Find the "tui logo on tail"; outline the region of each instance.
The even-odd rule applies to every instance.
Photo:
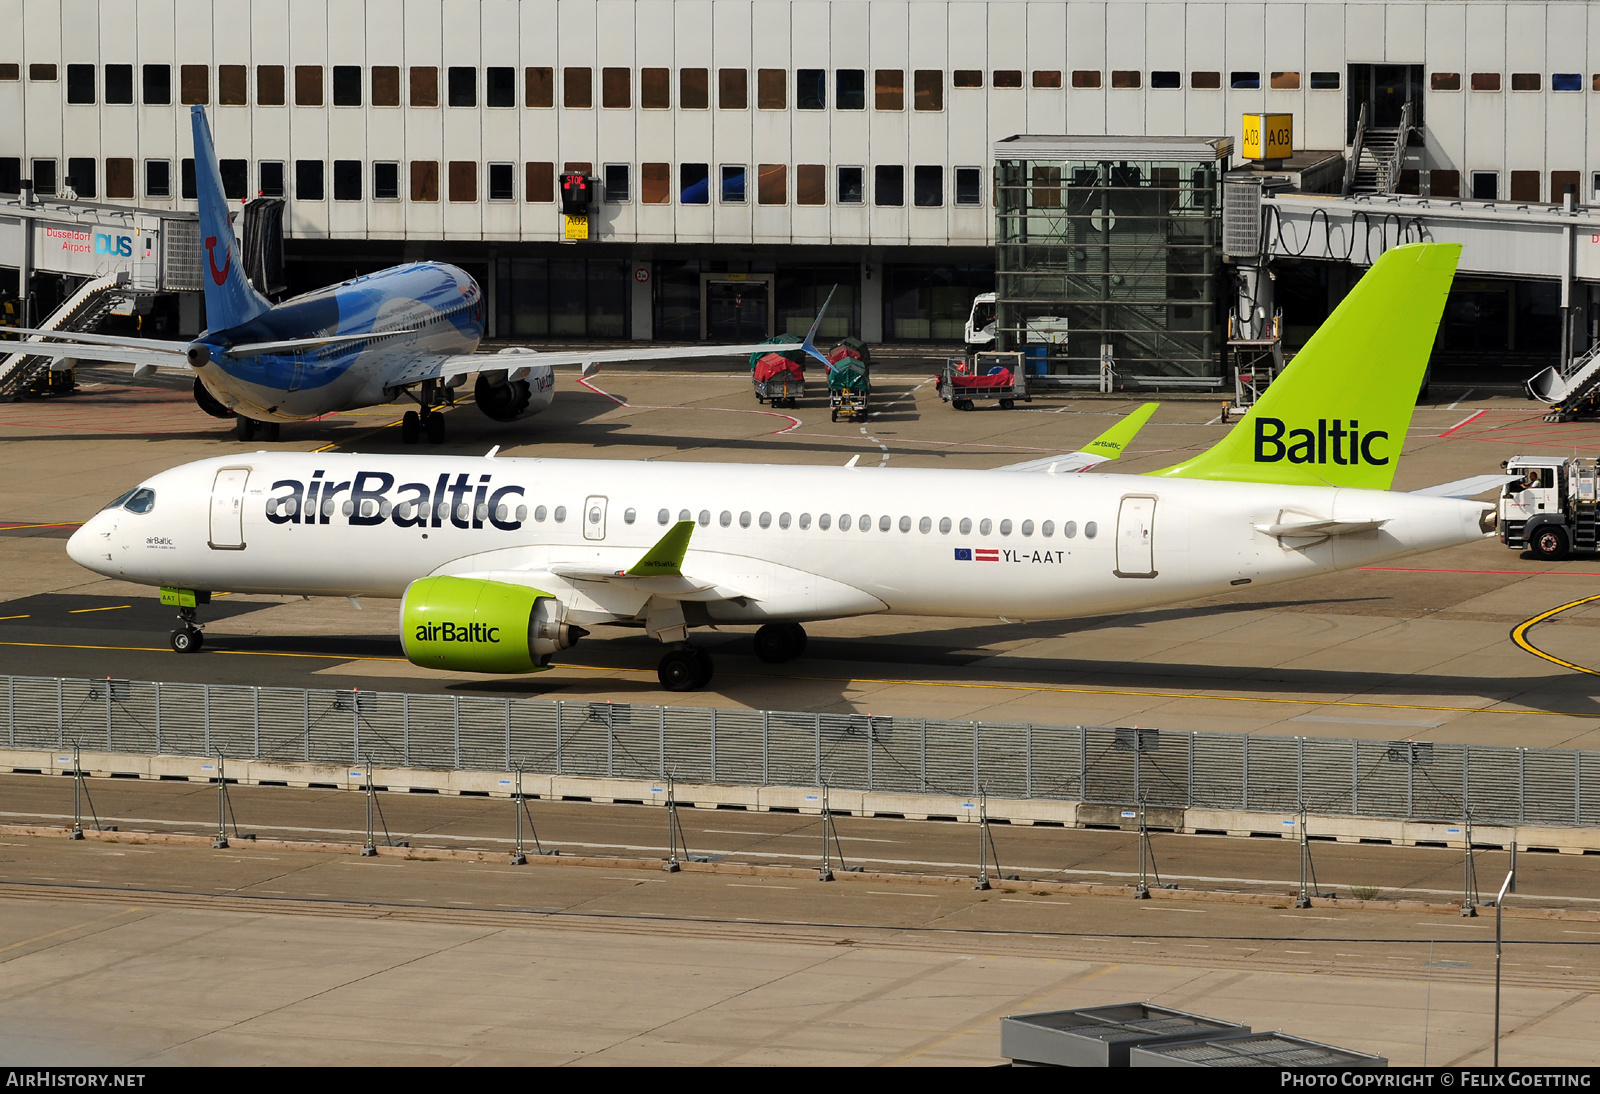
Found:
[[[218,241],[215,236],[210,236],[205,239],[205,244],[210,275],[214,284],[220,286],[224,285],[231,265],[231,247],[225,247],[225,261],[219,271],[214,259],[214,249]]]

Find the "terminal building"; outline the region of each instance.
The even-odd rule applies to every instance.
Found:
[[[609,339],[731,340],[804,329],[830,287],[839,286],[826,334],[907,343],[959,341],[974,294],[997,290],[997,236],[1054,207],[1070,218],[1058,247],[1084,249],[1112,231],[1117,209],[1073,209],[1074,195],[1149,188],[1133,218],[1169,265],[1130,277],[1149,317],[1101,322],[1129,339],[1156,321],[1169,371],[1218,376],[1237,293],[1218,232],[1196,244],[1184,211],[1220,218],[1224,178],[1239,168],[1245,114],[1288,114],[1303,163],[1336,163],[1316,187],[1342,202],[1399,194],[1425,205],[1533,214],[1572,202],[1571,216],[1600,200],[1600,6],[1576,0],[1325,2],[1185,0],[0,0],[10,32],[0,42],[0,191],[138,207],[153,214],[194,209],[188,105],[207,105],[230,196],[283,198],[288,290],[298,291],[411,258],[456,262],[486,287],[492,336],[527,341]],[[1463,268],[1440,335],[1440,359],[1521,376],[1594,338],[1585,274],[1574,269]],[[1297,256],[1292,231],[1270,276],[1291,342],[1327,314],[1363,258],[1326,241]],[[560,178],[569,173],[595,180],[586,238],[575,240],[560,207]],[[1185,155],[1141,152],[1137,138],[1180,139]],[[1001,327],[1014,287],[1001,270]],[[1568,246],[1600,248],[1584,226]],[[0,289],[22,288],[14,265]]]

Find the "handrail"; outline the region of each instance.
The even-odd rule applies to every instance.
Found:
[[[1386,160],[1381,166],[1383,174],[1381,192],[1390,194],[1395,190],[1404,158],[1410,132],[1413,127],[1413,101],[1407,100],[1402,106],[1400,124],[1396,132],[1396,140]]]
[[[1345,171],[1341,194],[1347,196],[1351,193],[1360,159],[1367,123],[1367,103],[1362,103],[1359,110],[1354,142],[1346,162]]]

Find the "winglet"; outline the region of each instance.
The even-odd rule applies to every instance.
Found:
[[[1120,420],[1116,424],[1082,447],[1081,451],[1110,460],[1116,460],[1161,404],[1153,402],[1144,404]]]
[[[817,360],[830,372],[834,370],[834,365],[815,346],[814,339],[838,286],[836,284],[830,291],[800,347],[803,351]]]
[[[625,577],[680,576],[682,563],[694,525],[693,520],[683,520],[678,522],[633,566],[623,573]]]

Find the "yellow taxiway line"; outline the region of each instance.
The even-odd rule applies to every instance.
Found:
[[[1517,625],[1510,631],[1510,638],[1519,647],[1525,651],[1550,662],[1581,673],[1600,676],[1600,671],[1578,665],[1545,652],[1533,645],[1527,637],[1527,632],[1535,626],[1575,607],[1600,601],[1600,595],[1592,595],[1548,610]]]

